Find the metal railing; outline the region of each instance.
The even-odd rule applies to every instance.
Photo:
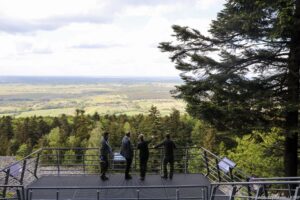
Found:
[[[41,149],[34,152],[22,159],[0,170],[0,197],[3,199],[7,199],[18,196],[18,189],[29,184],[38,178],[37,173],[38,175],[38,171],[39,157],[42,151],[42,149]]]
[[[135,190],[135,195],[132,193],[123,193],[122,197],[113,197],[113,195],[110,195],[109,199],[114,200],[153,200],[157,199],[162,200],[168,200],[191,199],[195,199],[204,200],[208,199],[208,187],[200,185],[179,185],[181,186],[167,185],[162,186],[158,185],[156,186],[115,186],[81,187],[31,187],[27,188],[26,193],[26,199],[30,200],[34,199],[34,196],[40,194],[38,190],[46,191],[52,190],[53,192],[51,198],[57,200],[62,199],[61,196],[63,196],[63,199],[77,199],[73,196],[75,191],[78,195],[81,191],[83,194],[83,199],[94,199],[99,200],[104,198],[100,196],[105,192],[110,191],[110,194],[118,193],[123,190]],[[168,195],[162,195],[160,194],[155,197],[153,195],[153,189],[168,189]],[[197,189],[197,194],[191,195],[190,193],[190,189]],[[51,195],[51,192],[46,194]],[[68,193],[65,192],[68,191]]]
[[[214,200],[220,198],[232,200],[237,199],[246,199],[250,200],[252,199],[256,200],[261,199],[286,200],[288,199],[293,200],[300,199],[300,181],[298,176],[298,181],[268,181],[234,182],[227,183],[222,182],[218,183],[212,183],[210,191],[210,200]],[[224,192],[222,193],[217,193],[218,189]]]
[[[23,185],[0,185],[0,188],[6,188],[5,193],[5,195],[1,195],[0,200],[11,200],[15,199],[20,200],[24,200],[25,196],[25,190]]]
[[[40,157],[39,172],[44,175],[47,174],[57,175],[76,174],[100,174],[99,148],[43,148]],[[199,166],[200,161],[201,163],[200,149],[195,147],[187,147],[185,148],[179,148],[175,150],[174,157],[174,171],[178,173],[200,173],[203,171]],[[162,163],[164,155],[163,149],[159,149],[149,148],[150,154],[148,165],[148,173],[161,173],[163,168]],[[110,173],[124,171],[125,165],[125,160],[119,160],[112,157],[109,159],[110,167]],[[139,168],[139,153],[137,149],[134,149],[134,155],[132,167],[132,172],[134,173],[138,172]]]
[[[284,194],[286,198],[298,197],[300,177],[253,178],[249,176],[236,167],[230,168],[228,172],[225,172],[218,166],[222,159],[205,148],[199,147],[186,147],[176,149],[175,153],[175,167],[174,171],[177,173],[200,173],[206,176],[212,183],[210,198],[221,197],[233,199],[236,198],[261,199],[279,196]],[[25,195],[20,195],[20,188],[26,187],[41,176],[48,175],[67,175],[100,174],[100,169],[99,148],[43,148],[34,152],[22,159],[0,170],[0,198],[4,199],[15,198],[23,199]],[[162,166],[164,154],[163,149],[159,149],[149,148],[150,154],[148,165],[148,173],[154,173],[158,174],[162,172]],[[113,173],[124,172],[125,161],[116,159],[113,157],[109,159],[110,167],[109,172]],[[135,148],[132,168],[132,172],[136,174],[139,170],[139,152]],[[221,189],[223,196],[218,193]],[[99,187],[94,190],[101,190]],[[38,188],[31,188],[32,191]],[[182,186],[173,186],[177,188]],[[101,188],[110,190],[109,188]],[[209,195],[209,191],[205,194]]]
[[[235,182],[233,181],[240,182],[247,181],[251,177],[245,173],[237,167],[231,168],[230,167],[228,172],[226,172],[221,169],[220,170],[219,164],[222,160],[223,159],[208,150],[202,147],[200,147],[202,158],[202,162],[198,163],[202,165],[201,168],[201,172],[212,182]]]

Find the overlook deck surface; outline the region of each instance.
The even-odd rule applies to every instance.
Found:
[[[156,199],[176,199],[176,188],[166,188],[169,186],[178,186],[179,189],[180,199],[184,199],[184,197],[189,197],[197,199],[201,199],[202,195],[207,195],[207,193],[202,194],[203,190],[199,187],[191,188],[180,188],[180,185],[201,185],[209,187],[210,183],[206,177],[200,174],[175,174],[172,180],[168,179],[167,180],[163,179],[158,175],[148,175],[144,181],[139,180],[139,176],[133,174],[133,179],[129,180],[125,180],[123,174],[111,174],[108,181],[102,181],[99,176],[93,175],[83,175],[43,176],[27,187],[28,189],[32,188],[32,192],[31,196],[33,200],[45,200],[56,199],[57,191],[56,187],[73,187],[73,189],[59,189],[59,199],[78,200],[86,200],[97,199],[97,190],[95,187],[128,186],[133,186],[132,188],[120,189],[99,189],[99,195],[100,199],[133,199],[137,198],[137,189],[142,186],[160,186],[157,188],[140,188],[139,198]],[[82,188],[94,187],[93,189],[77,189],[81,187]],[[33,188],[42,188],[46,187],[54,189],[35,189]]]

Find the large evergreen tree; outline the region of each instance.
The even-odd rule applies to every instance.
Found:
[[[227,0],[225,7],[218,15],[217,19],[211,23],[210,35],[206,36],[194,29],[173,25],[175,42],[162,42],[159,47],[164,52],[170,52],[172,61],[176,63],[176,68],[182,71],[181,76],[184,81],[183,85],[177,87],[177,97],[185,99],[188,103],[188,112],[194,116],[208,121],[216,126],[220,130],[238,133],[250,131],[259,128],[269,128],[273,126],[282,127],[285,131],[285,151],[284,156],[285,172],[286,176],[296,176],[298,163],[297,154],[299,124],[299,79],[300,57],[300,0]]]

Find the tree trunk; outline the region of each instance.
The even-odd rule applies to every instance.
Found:
[[[285,168],[285,172],[286,176],[297,176],[298,164],[298,134],[299,130],[298,123],[299,113],[298,109],[299,99],[299,80],[300,58],[300,0],[296,0],[296,7],[294,18],[293,31],[291,39],[289,59],[288,68],[289,69],[288,76],[288,80],[287,85],[288,83],[287,105],[286,122],[286,130],[285,151],[284,160]]]

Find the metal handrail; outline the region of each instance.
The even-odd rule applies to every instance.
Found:
[[[25,160],[26,160],[32,157],[32,156],[37,154],[43,150],[43,148],[41,148],[33,152],[21,159],[17,161],[12,163],[12,164],[9,165],[4,167],[5,168],[0,169],[0,172],[3,172],[8,169],[17,164],[19,164]]]
[[[300,177],[275,177],[265,178],[261,178],[251,177],[251,181],[264,181],[279,180],[299,180],[300,182]]]
[[[227,183],[229,182],[212,183],[210,193],[210,200],[214,200],[217,197],[228,197],[228,199],[232,200],[236,198],[239,199],[256,199],[254,200],[261,199],[283,199],[281,198],[293,200],[300,199],[300,181],[271,181],[275,178],[269,178],[269,181],[262,181],[240,182],[233,182]],[[225,194],[217,194],[217,189],[221,189]],[[286,177],[278,177],[277,178],[283,179]],[[290,178],[289,176],[285,178]]]
[[[32,196],[33,190],[56,190],[56,199],[58,200],[59,198],[59,194],[60,190],[85,190],[89,189],[96,190],[97,198],[97,200],[100,200],[100,190],[114,190],[119,189],[117,190],[124,189],[136,189],[136,194],[137,194],[136,198],[120,197],[122,198],[109,198],[111,199],[126,200],[130,199],[134,199],[138,200],[141,199],[145,200],[156,199],[152,197],[148,198],[141,198],[139,194],[140,194],[140,190],[161,188],[168,189],[176,189],[176,200],[183,199],[198,199],[207,200],[208,198],[208,186],[198,185],[164,185],[163,187],[160,185],[152,185],[150,186],[104,186],[82,187],[74,186],[52,187],[28,187],[26,190],[26,198],[27,200],[31,200]],[[179,196],[180,189],[188,189],[190,188],[201,188],[201,196],[193,196],[185,197]],[[160,199],[174,199],[169,197],[166,198],[162,197],[157,198]]]
[[[215,183],[211,183],[211,185],[217,185],[215,186],[222,185],[227,185],[231,186],[236,185],[269,185],[278,184],[276,185],[283,184],[299,184],[300,186],[300,181],[253,181],[249,182],[223,182]]]
[[[25,187],[22,185],[0,185],[0,188],[6,189],[5,190],[4,194],[3,192],[0,198],[2,200],[2,199],[5,200],[9,200],[14,199],[23,200],[25,197]],[[16,198],[15,196],[11,197],[7,197],[6,194],[7,189],[13,189],[15,191],[16,195]]]

